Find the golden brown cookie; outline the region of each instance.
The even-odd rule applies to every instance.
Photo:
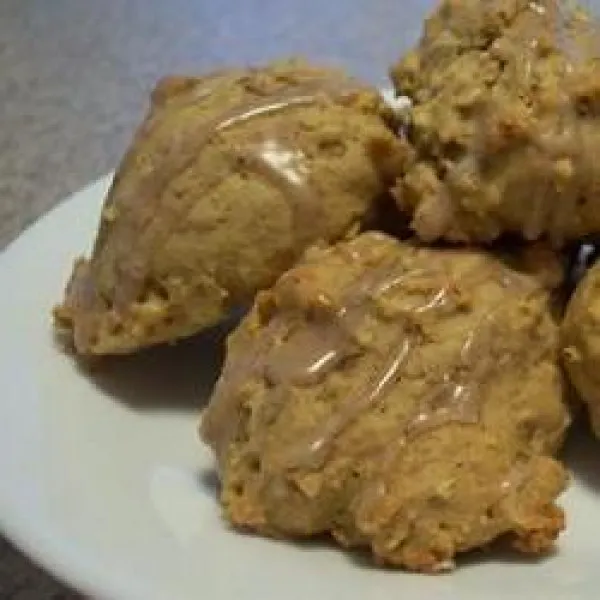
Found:
[[[409,96],[414,105],[407,126],[406,148],[412,156],[404,155],[397,166],[395,192],[399,206],[411,215],[413,228],[423,240],[490,241],[509,231],[531,240],[546,236],[556,245],[600,230],[600,178],[595,164],[600,148],[600,28],[597,22],[570,3],[559,0],[445,0],[427,21],[420,44],[391,69],[396,92]]]
[[[380,233],[367,233],[328,249],[311,250],[301,263],[281,277],[272,290],[260,293],[252,310],[230,337],[225,367],[201,422],[202,437],[217,453],[223,486],[221,500],[226,518],[236,526],[275,536],[300,537],[329,533],[343,546],[370,548],[377,560],[424,572],[451,568],[454,556],[506,535],[519,550],[540,553],[550,548],[563,525],[563,514],[554,501],[566,485],[566,472],[551,456],[559,448],[569,422],[558,361],[558,330],[549,310],[549,292],[536,277],[508,267],[496,257],[477,251],[435,250],[402,243]]]
[[[567,372],[577,392],[587,405],[593,430],[600,438],[600,263],[596,263],[586,274],[578,285],[568,305],[561,328],[562,357]]]
[[[221,320],[233,307],[250,302],[257,290],[270,286],[279,274],[290,267],[308,245],[322,241],[330,242],[355,232],[373,208],[374,201],[385,190],[365,148],[379,138],[393,144],[395,139],[388,126],[391,115],[377,93],[341,73],[294,61],[275,64],[261,69],[222,71],[202,78],[170,77],[161,82],[153,93],[150,111],[118,170],[103,209],[100,229],[91,258],[77,261],[62,305],[55,311],[57,324],[72,338],[76,351],[82,355],[130,352],[144,346],[188,336]]]

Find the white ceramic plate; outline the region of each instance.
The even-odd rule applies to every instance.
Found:
[[[600,585],[600,451],[589,438],[580,439],[571,450],[576,482],[562,500],[569,514],[569,528],[555,556],[535,563],[508,556],[477,556],[461,561],[455,573],[435,577],[379,570],[348,554],[329,546],[278,542],[233,533],[220,519],[210,453],[198,440],[196,433],[198,407],[206,398],[218,370],[223,332],[217,332],[178,347],[111,362],[98,374],[84,373],[53,345],[49,310],[60,295],[73,257],[90,245],[108,180],[103,180],[75,195],[36,224],[0,256],[0,517],[3,530],[17,545],[58,576],[90,595],[113,600],[198,600],[327,599],[339,595],[348,600],[404,598],[477,600],[502,598],[545,599],[596,598]]]

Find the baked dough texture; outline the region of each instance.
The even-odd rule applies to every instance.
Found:
[[[415,106],[408,114],[404,152],[397,163],[395,193],[399,207],[411,215],[413,230],[425,241],[440,239],[463,242],[489,242],[510,231],[530,240],[546,237],[557,246],[600,230],[600,173],[596,164],[600,148],[600,30],[598,23],[572,3],[559,0],[444,0],[427,22],[420,43],[391,69],[396,92],[409,97]]]
[[[259,69],[223,71],[199,78],[171,77],[161,81],[153,92],[150,110],[117,172],[103,209],[100,228],[91,258],[77,260],[61,306],[55,312],[57,324],[81,355],[128,353],[145,346],[189,336],[222,320],[234,307],[250,303],[257,291],[267,287],[300,256],[307,246],[320,241],[331,242],[353,233],[371,215],[375,201],[386,189],[367,152],[372,143],[395,144],[390,126],[393,117],[377,92],[334,70],[318,68],[299,61],[286,61]]]
[[[569,302],[561,328],[561,338],[563,362],[570,379],[581,398],[587,406],[593,430],[600,438],[600,263],[596,263],[586,274],[577,287]]]
[[[550,312],[550,291],[533,275],[511,268],[494,256],[475,250],[438,250],[398,241],[381,233],[369,232],[329,248],[309,250],[301,262],[281,277],[270,291],[259,292],[253,309],[229,339],[225,365],[201,424],[202,438],[216,451],[222,482],[221,500],[225,516],[234,526],[271,536],[299,538],[330,533],[342,546],[370,549],[377,561],[431,573],[452,567],[455,555],[505,537],[521,552],[547,552],[564,525],[563,514],[554,502],[568,481],[564,468],[553,459],[571,419],[563,400],[563,383],[558,363],[558,328]]]

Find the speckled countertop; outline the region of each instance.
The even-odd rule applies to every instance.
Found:
[[[197,72],[229,64],[262,62],[280,56],[299,54],[346,66],[350,71],[375,83],[385,84],[387,65],[419,34],[421,19],[433,1],[424,0],[136,0],[3,0],[0,4],[0,250],[28,225],[67,195],[114,168],[144,110],[148,90],[160,75],[176,72]],[[52,580],[0,539],[0,599],[30,600],[69,599],[79,597]]]

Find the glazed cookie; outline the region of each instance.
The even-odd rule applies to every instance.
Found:
[[[370,548],[378,561],[429,572],[452,567],[454,555],[506,536],[519,550],[538,553],[550,548],[563,525],[563,514],[554,501],[566,485],[566,470],[550,456],[560,447],[569,421],[558,362],[558,330],[549,310],[550,293],[535,276],[509,267],[497,258],[475,250],[434,250],[400,242],[379,233],[367,233],[331,248],[311,250],[301,263],[281,277],[272,290],[260,293],[252,310],[229,339],[225,367],[200,425],[203,438],[217,453],[223,485],[221,499],[226,517],[233,525],[273,536],[302,537],[330,533],[342,546]]]
[[[600,147],[600,29],[593,19],[569,3],[557,0],[444,0],[438,10],[427,21],[421,42],[391,70],[397,92],[409,97],[414,105],[407,118],[406,154],[397,162],[395,192],[399,207],[412,216],[412,227],[423,240],[430,241],[441,238],[461,242],[489,242],[505,232],[516,233],[531,241],[545,236],[557,245],[600,230],[600,177],[595,164]]]
[[[202,78],[171,77],[161,82],[153,92],[150,111],[118,170],[103,209],[100,229],[91,258],[77,261],[62,304],[55,312],[57,326],[70,337],[77,352],[84,355],[124,353],[149,345],[189,336],[222,320],[234,307],[250,303],[258,290],[268,287],[313,243],[330,242],[355,233],[385,189],[366,149],[372,142],[396,143],[389,126],[392,115],[377,93],[339,72],[291,61],[259,69],[222,71]]]

